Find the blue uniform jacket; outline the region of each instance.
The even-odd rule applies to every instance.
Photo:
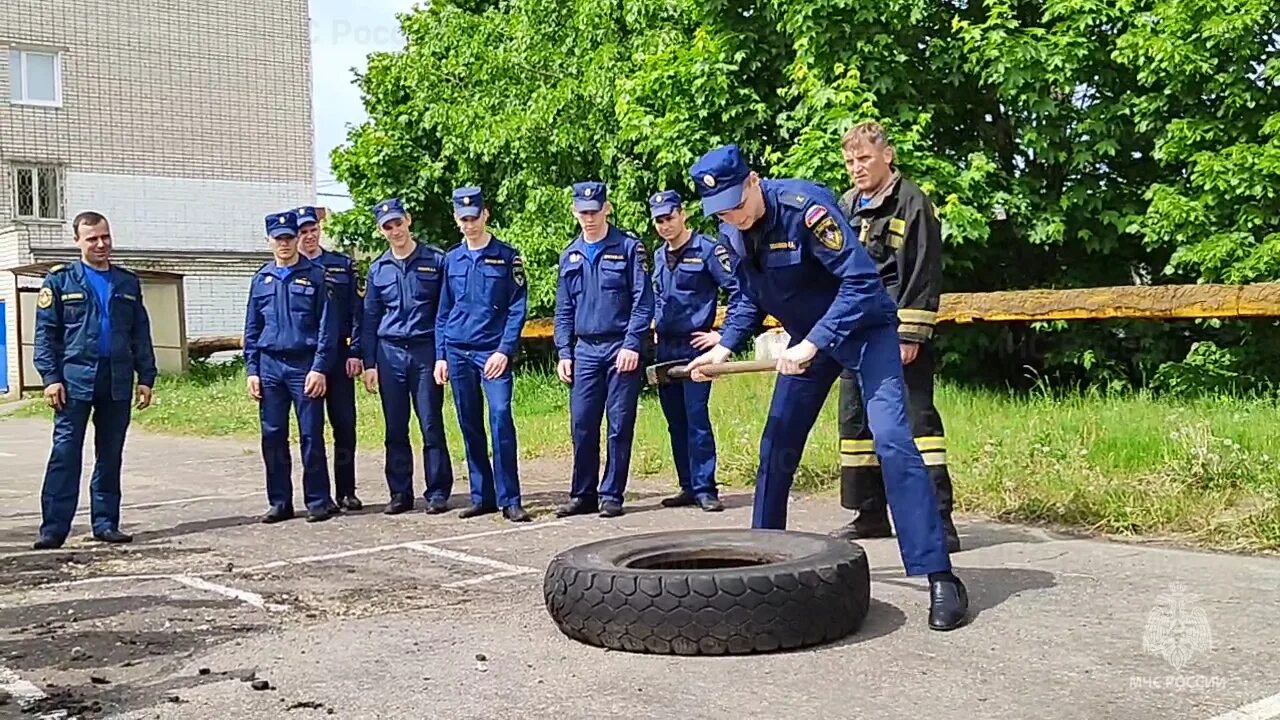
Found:
[[[332,310],[338,317],[337,339],[341,358],[362,358],[361,333],[363,314],[363,292],[359,286],[361,282],[354,261],[346,255],[322,249],[321,254],[311,261],[323,266],[333,291]]]
[[[593,264],[584,251],[585,242],[580,233],[561,255],[555,307],[554,340],[560,359],[572,359],[574,339],[583,338],[593,340],[621,340],[623,349],[639,352],[649,331],[653,314],[653,289],[649,279],[648,252],[638,237],[610,225]]]
[[[840,211],[837,198],[829,189],[812,182],[796,179],[762,179],[766,213],[751,229],[741,232],[725,222],[720,225],[736,256],[735,273],[745,292],[757,306],[751,325],[756,329],[766,313],[779,320],[794,340],[808,339],[821,350],[833,352],[858,329],[897,323],[897,308],[878,275],[877,268]]]
[[[723,287],[729,294],[725,323],[721,329],[722,343],[727,347],[735,347],[752,334],[756,308],[745,296],[732,270],[733,255],[728,246],[695,232],[674,256],[667,243],[663,243],[655,253],[653,277],[655,292],[655,329],[659,339],[687,337],[695,332],[712,331],[718,308],[718,290]]]
[[[376,368],[378,339],[405,341],[434,339],[437,310],[443,278],[445,254],[439,247],[418,243],[413,252],[403,261],[397,260],[389,248],[371,264],[367,277],[364,307],[362,347],[365,369]]]
[[[82,260],[53,267],[44,280],[36,301],[34,364],[46,386],[62,382],[70,399],[90,401],[94,398],[98,363],[109,358],[99,358],[100,310],[97,298],[86,277]],[[135,373],[139,385],[153,387],[157,370],[148,314],[144,306],[140,282],[135,273],[113,264],[110,271],[111,294],[109,304],[111,335],[109,357],[113,400],[125,400],[131,397]]]
[[[263,351],[278,354],[311,354],[309,370],[329,374],[336,366],[339,355],[338,336],[339,316],[334,310],[332,291],[323,266],[302,255],[283,280],[273,274],[274,261],[263,265],[252,279],[246,310],[244,348],[247,375],[254,376],[260,375],[260,361]]]
[[[436,320],[436,360],[445,360],[447,347],[463,350],[499,352],[510,358],[514,356],[527,314],[527,289],[522,258],[515,248],[492,236],[489,242],[478,254],[470,252],[465,241],[448,252],[445,257],[445,281],[441,288]]]

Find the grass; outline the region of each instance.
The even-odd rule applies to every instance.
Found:
[[[1174,402],[1142,394],[1115,396],[1046,393],[1020,397],[939,383],[937,401],[946,425],[958,510],[1010,521],[1053,524],[1114,535],[1161,535],[1219,550],[1280,551],[1280,438],[1280,407],[1274,399],[1217,398]],[[247,397],[242,370],[232,368],[159,381],[154,408],[135,414],[135,426],[172,435],[258,437],[257,405]],[[719,451],[720,482],[730,485],[749,486],[754,477],[758,444],[773,382],[770,376],[738,376],[717,381],[712,393],[711,409]],[[524,369],[517,376],[515,392],[520,453],[524,457],[569,457],[568,389],[550,373]],[[797,478],[797,488],[823,492],[839,486],[836,393],[834,388],[816,425]],[[633,455],[633,476],[671,475],[669,441],[656,394],[647,388],[641,399]],[[359,447],[381,453],[382,417],[378,397],[358,390]],[[461,439],[450,396],[446,396],[446,424],[451,451],[457,463],[463,463]],[[18,412],[20,417],[48,414],[39,404]]]

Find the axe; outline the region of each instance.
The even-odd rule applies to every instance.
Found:
[[[701,372],[709,377],[736,374],[772,371],[777,367],[777,360],[753,360],[751,361],[734,361],[708,365],[701,367]],[[687,361],[670,361],[653,365],[646,368],[646,377],[650,385],[663,385],[689,378],[690,374],[687,368]]]

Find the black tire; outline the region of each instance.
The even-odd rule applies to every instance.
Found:
[[[864,551],[858,544],[825,535],[784,531],[721,529],[701,531],[677,531],[608,539],[571,548],[553,558],[543,578],[546,608],[563,635],[586,644],[639,653],[694,655],[750,654],[794,649],[832,642],[857,631],[868,613],[870,598],[869,564]]]

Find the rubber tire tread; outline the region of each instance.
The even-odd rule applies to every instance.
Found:
[[[629,652],[674,655],[737,655],[791,650],[833,642],[859,630],[870,608],[869,561],[859,544],[832,538],[834,550],[792,560],[784,564],[712,570],[656,571],[580,566],[571,550],[552,559],[543,578],[546,608],[561,632],[569,638],[591,645]],[[635,537],[619,539],[634,543]]]

